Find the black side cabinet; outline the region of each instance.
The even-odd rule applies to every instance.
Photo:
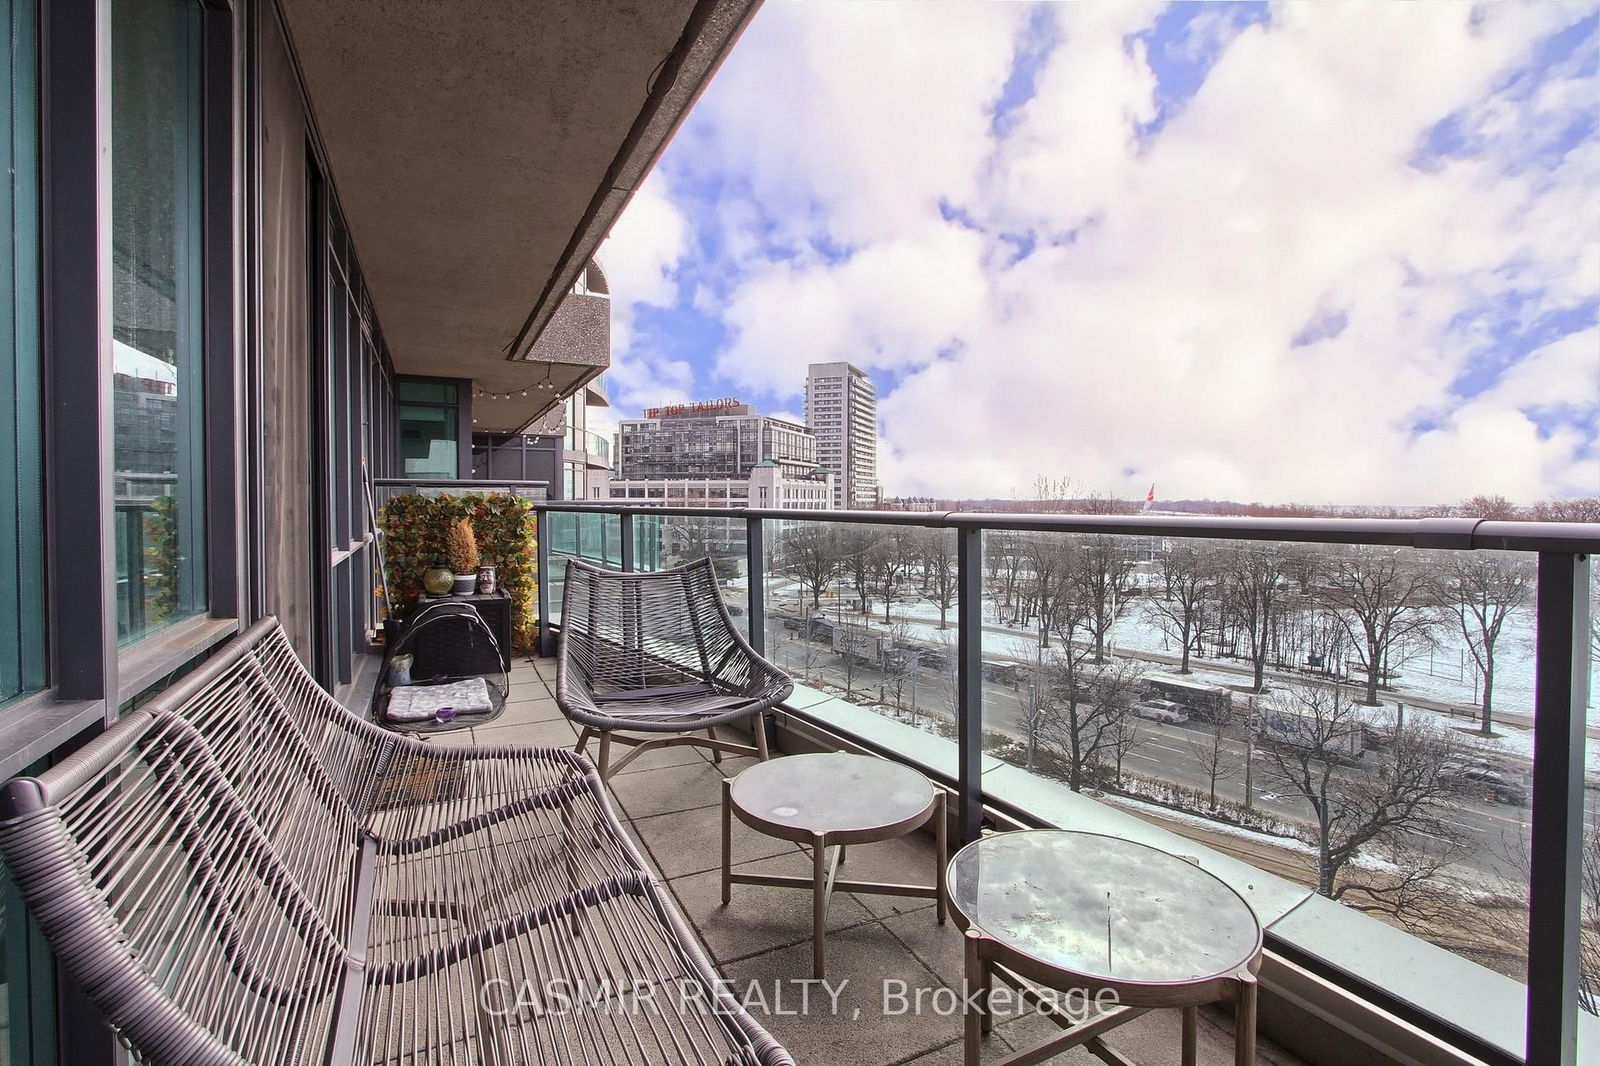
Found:
[[[503,590],[492,594],[475,594],[460,596],[421,596],[411,616],[430,604],[441,602],[465,603],[475,608],[492,633],[499,647],[502,670],[509,671],[511,662],[511,598]],[[459,649],[431,646],[434,628],[443,631],[446,627],[426,626],[418,633],[414,648],[418,661],[413,676],[422,677],[435,673],[485,672],[488,664],[460,664]],[[464,669],[463,665],[473,665],[474,669]]]

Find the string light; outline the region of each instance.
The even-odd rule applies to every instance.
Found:
[[[552,366],[546,363],[546,371],[544,380],[536,382],[522,388],[516,388],[503,392],[490,390],[474,385],[472,389],[473,398],[496,400],[510,400],[518,397],[527,398],[531,390],[537,392],[558,392],[559,388],[552,379]]]

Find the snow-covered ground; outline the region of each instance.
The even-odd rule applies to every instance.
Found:
[[[1504,715],[1532,718],[1535,657],[1535,621],[1531,608],[1523,607],[1509,615],[1496,648],[1495,709],[1498,735],[1487,739],[1463,732],[1464,742],[1491,754],[1532,759],[1532,732]],[[1416,649],[1398,668],[1399,675],[1383,693],[1390,707],[1373,712],[1389,722],[1394,703],[1420,699],[1470,708],[1481,700],[1481,681],[1459,630],[1449,621],[1438,627],[1432,647]],[[907,637],[933,645],[954,644],[956,637],[956,609],[947,611],[947,628],[939,628],[940,607],[928,600],[914,599],[914,588],[892,606],[893,623],[884,626],[882,601],[875,602],[869,618],[847,610],[841,616],[845,621],[899,631]],[[1116,651],[1177,656],[1176,642],[1145,616],[1140,604],[1135,604],[1116,622],[1108,645]],[[1039,655],[1036,626],[1009,626],[999,633],[993,603],[985,598],[983,658],[1031,662]],[[1234,687],[1249,679],[1236,671],[1249,664],[1243,659],[1226,660],[1235,670],[1212,667],[1219,659],[1192,658],[1190,681]],[[776,578],[768,581],[768,606],[810,604],[797,584]],[[1600,662],[1591,663],[1589,724],[1600,728]],[[1600,742],[1592,742],[1587,753],[1589,772],[1600,775]],[[1461,726],[1461,719],[1438,715],[1447,724]],[[837,613],[836,601],[823,609],[831,617]],[[1408,713],[1433,714],[1408,705]]]
[[[1414,648],[1398,667],[1399,675],[1392,684],[1392,699],[1403,700],[1406,696],[1465,706],[1477,706],[1482,696],[1478,670],[1458,628],[1451,623],[1438,626],[1433,647]],[[1508,616],[1496,647],[1494,699],[1496,710],[1532,716],[1535,663],[1535,621],[1531,609],[1521,607]],[[1114,649],[1176,656],[1180,650],[1168,635],[1147,619],[1136,604],[1114,624],[1110,642]],[[1015,637],[985,632],[985,657],[1034,659],[1037,642],[1037,626],[1015,626]],[[932,621],[937,632],[938,606],[926,601],[895,604],[894,615]],[[1600,726],[1600,661],[1591,663],[1589,718],[1592,725]],[[1204,658],[1190,661],[1197,674],[1208,674],[1218,683],[1238,684],[1238,676],[1225,671],[1206,671]],[[993,625],[994,609],[985,602],[986,625]],[[1245,660],[1229,660],[1236,665],[1243,665]]]

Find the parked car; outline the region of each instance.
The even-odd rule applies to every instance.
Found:
[[[1146,699],[1133,704],[1133,710],[1139,717],[1165,724],[1180,724],[1188,721],[1190,717],[1187,709],[1181,704],[1172,701],[1159,699]]]
[[[1441,765],[1441,776],[1454,779],[1460,783],[1463,791],[1472,792],[1481,791],[1485,798],[1491,802],[1520,806],[1526,805],[1528,801],[1528,791],[1526,785],[1515,772],[1485,760],[1460,761],[1450,760]]]
[[[1497,773],[1480,778],[1479,784],[1484,788],[1486,798],[1493,802],[1521,807],[1528,805],[1529,795],[1526,785]]]

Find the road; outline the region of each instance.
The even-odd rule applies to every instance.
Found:
[[[1525,877],[1508,858],[1528,840],[1529,809],[1493,803],[1464,789],[1447,821],[1466,843],[1467,850],[1458,864],[1471,872],[1518,878]],[[1138,739],[1125,757],[1124,770],[1206,792],[1210,791],[1200,752],[1209,752],[1212,740],[1207,723],[1159,724],[1142,719],[1137,721]],[[804,641],[795,633],[775,627],[767,646],[769,655],[798,678],[808,673],[842,690],[847,680],[843,659],[824,643]],[[1254,808],[1301,824],[1312,819],[1311,805],[1277,777],[1269,759],[1258,748],[1253,759]],[[984,729],[1001,731],[1019,739],[1025,738],[1024,695],[1009,685],[986,680],[983,684]],[[948,683],[940,671],[919,666],[902,687],[903,704],[953,720]],[[1224,736],[1219,743],[1239,770],[1218,782],[1218,797],[1243,804],[1246,741],[1236,734]],[[860,695],[877,700],[880,690],[892,702],[894,683],[880,670],[859,664],[848,681]],[[1383,759],[1382,751],[1368,751],[1364,759]],[[1592,804],[1588,814],[1593,825],[1600,814]]]

